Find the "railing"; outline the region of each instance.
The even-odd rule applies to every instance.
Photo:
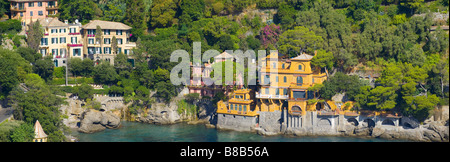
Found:
[[[58,6],[54,5],[50,6],[48,6],[47,5],[46,10],[54,10],[58,9]]]
[[[11,10],[16,11],[25,11],[26,10],[25,7],[13,7],[15,6],[11,7]]]
[[[78,32],[76,33],[69,33],[69,35],[80,35],[80,33]]]
[[[256,93],[256,98],[262,98],[277,99],[287,99],[290,97],[287,95],[274,95],[262,94]]]
[[[67,44],[67,46],[72,47],[82,47],[84,45],[80,44],[69,44],[71,43]]]

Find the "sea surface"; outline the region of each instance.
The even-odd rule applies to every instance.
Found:
[[[315,137],[293,137],[281,135],[268,137],[255,134],[256,133],[230,131],[226,131],[208,128],[201,124],[197,125],[191,125],[183,123],[171,125],[158,125],[135,122],[122,121],[122,126],[118,129],[107,129],[101,132],[90,134],[80,133],[75,130],[72,131],[72,135],[78,138],[79,142],[408,142],[401,140],[392,140],[373,138],[340,137],[327,137],[323,136]]]

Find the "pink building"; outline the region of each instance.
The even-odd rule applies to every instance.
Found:
[[[39,19],[45,18],[49,15],[55,15],[58,11],[58,7],[57,0],[10,0],[11,19],[16,19],[21,20],[22,24],[22,26],[25,26],[31,22],[29,21],[36,21]]]
[[[225,93],[225,95],[228,95],[233,88],[232,84],[231,86],[230,84],[228,88],[229,92],[222,92],[226,89],[221,85],[216,85],[206,86],[204,80],[202,80],[202,76],[210,76],[210,74],[212,70],[212,65],[215,63],[226,61],[234,61],[234,57],[231,55],[225,52],[223,52],[223,53],[219,55],[214,57],[214,61],[211,65],[209,62],[202,65],[198,64],[194,66],[191,62],[192,75],[190,81],[190,85],[188,86],[189,90],[189,93],[197,93],[201,96],[207,96],[212,97],[217,93]],[[237,85],[243,85],[243,79],[242,74],[238,74],[238,76],[237,82],[241,83],[239,84],[234,84]],[[243,87],[244,86],[238,86],[239,89]]]

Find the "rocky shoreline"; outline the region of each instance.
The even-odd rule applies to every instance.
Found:
[[[212,105],[199,106],[198,114],[177,113],[178,108],[176,103],[182,98],[178,97],[173,99],[171,103],[156,103],[148,110],[139,112],[138,114],[131,117],[126,117],[125,113],[127,112],[126,107],[123,103],[109,103],[114,104],[114,108],[101,111],[90,109],[86,110],[81,107],[80,101],[68,99],[69,105],[64,110],[67,114],[71,114],[68,119],[64,119],[64,123],[71,128],[76,128],[79,132],[86,133],[92,133],[109,129],[119,129],[122,120],[164,125],[185,122],[189,124],[204,124],[207,128],[218,129],[226,129],[236,131],[243,131],[239,129],[224,128],[217,124],[217,115]],[[377,138],[412,141],[425,142],[449,142],[449,127],[445,120],[431,122],[413,129],[407,129],[397,126],[386,126],[366,127],[350,125],[339,126],[336,131],[330,130],[325,130],[312,127],[292,129],[283,124],[272,124],[274,129],[267,127],[253,127],[250,131],[260,135],[267,136],[282,135],[302,137],[305,136],[329,136],[352,137]],[[106,108],[111,106],[105,105]]]

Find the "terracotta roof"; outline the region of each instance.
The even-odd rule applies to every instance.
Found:
[[[38,20],[40,23],[42,27],[68,27],[69,25],[64,23],[60,21],[56,18],[41,18],[43,19],[38,19]]]
[[[233,58],[233,56],[226,52],[225,52],[221,53],[221,54],[214,57],[215,59],[228,58]]]
[[[100,25],[101,29],[105,29],[126,30],[130,30],[131,28],[131,27],[122,23],[118,22],[107,21],[97,20],[91,20],[90,22],[82,26],[83,29],[96,29],[98,25],[99,27]]]
[[[38,120],[37,120],[34,127],[35,135],[35,139],[46,138],[47,136],[41,126]]]
[[[303,53],[303,54],[300,55],[296,57],[291,59],[292,60],[311,60],[314,56]]]

